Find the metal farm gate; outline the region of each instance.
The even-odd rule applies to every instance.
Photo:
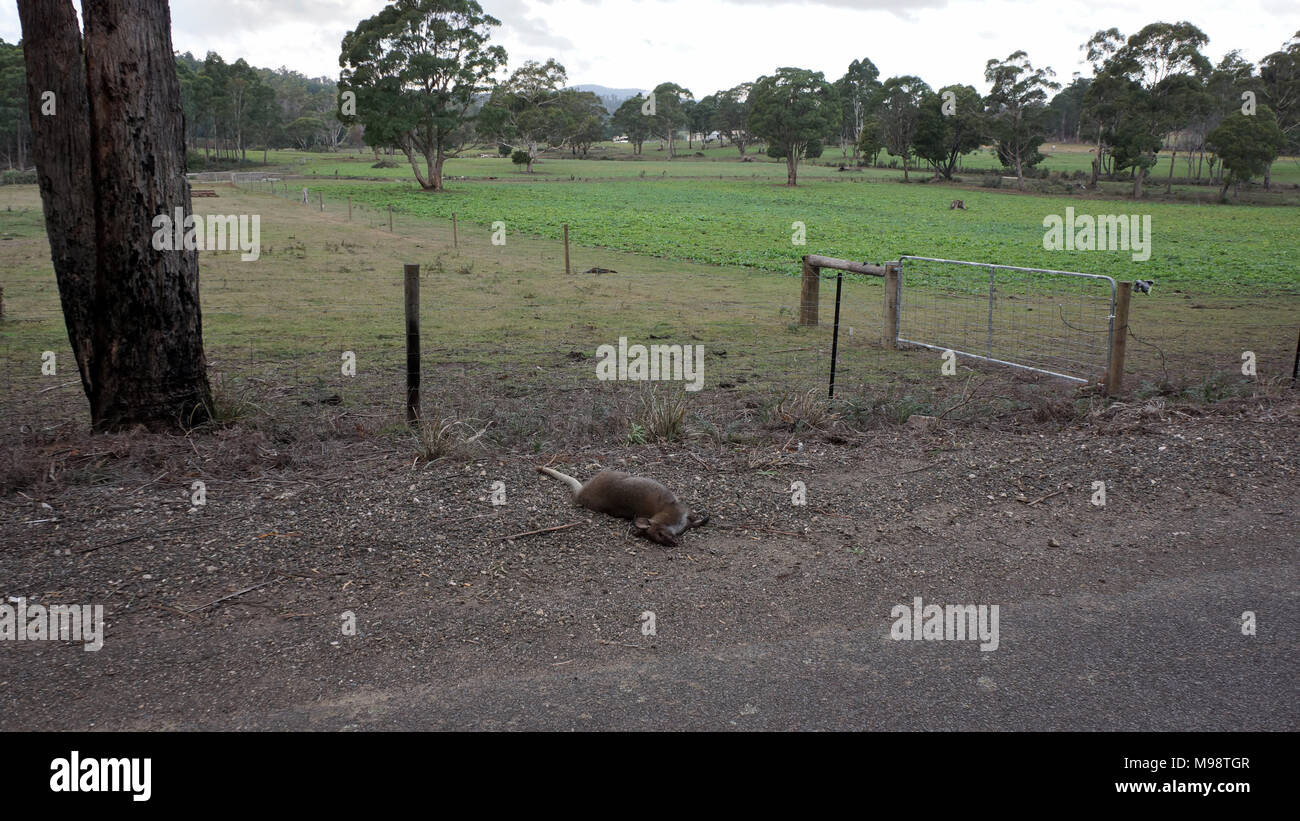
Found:
[[[933,349],[1084,383],[1101,383],[1110,368],[1116,313],[1116,282],[1110,276],[903,255],[898,262],[896,342]]]

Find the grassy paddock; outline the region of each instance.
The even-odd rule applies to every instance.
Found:
[[[940,186],[908,186],[809,181],[794,189],[772,182],[646,179],[577,184],[559,182],[507,184],[452,183],[448,192],[433,196],[409,185],[317,182],[327,197],[347,197],[381,208],[389,204],[408,215],[448,219],[454,211],[463,222],[484,228],[503,220],[510,229],[557,239],[567,221],[575,242],[676,259],[795,272],[799,254],[810,252],[858,260],[885,260],[908,254],[1105,274],[1120,279],[1155,279],[1165,288],[1201,293],[1237,293],[1243,290],[1300,292],[1300,243],[1295,242],[1296,211],[1288,208],[1258,208],[1097,200],[984,192],[962,192],[967,211],[949,211],[953,190]],[[1136,261],[1125,251],[1045,251],[1043,219],[1072,207],[1077,214],[1151,215],[1152,235],[1150,260]],[[807,226],[807,247],[792,245],[793,222]]]
[[[635,256],[602,249],[573,249],[574,272],[597,266],[619,273],[564,275],[562,250],[556,243],[511,233],[505,246],[493,246],[484,235],[468,235],[452,250],[450,225],[399,213],[394,234],[387,231],[386,213],[356,209],[351,223],[337,199],[325,211],[216,184],[220,197],[194,201],[200,213],[259,213],[262,221],[261,258],[244,264],[234,252],[200,254],[205,345],[219,391],[262,408],[292,413],[293,407],[338,396],[341,405],[382,428],[400,417],[403,371],[402,264],[421,264],[426,411],[499,422],[491,435],[517,445],[555,435],[554,403],[538,400],[543,393],[569,396],[581,406],[565,419],[599,435],[627,435],[628,423],[607,418],[641,402],[637,385],[597,382],[593,357],[598,345],[628,342],[703,345],[705,392],[688,394],[702,424],[721,429],[740,418],[730,404],[748,402],[751,411],[798,393],[825,390],[831,327],[797,327],[798,284],[781,275]],[[0,394],[11,418],[36,393],[49,388],[67,399],[57,414],[66,421],[84,415],[73,376],[41,377],[40,352],[55,350],[62,374],[73,373],[34,187],[0,190],[1,233],[14,251],[0,267],[9,316],[0,326]],[[879,344],[879,282],[861,283],[843,317],[858,333],[842,341],[840,383],[846,392],[894,373],[903,381],[924,381],[929,362],[887,355]],[[342,376],[339,357],[347,350],[357,354],[357,379]],[[833,291],[823,293],[823,314],[831,316]],[[726,411],[704,411],[719,402],[730,405]]]
[[[766,418],[784,398],[826,389],[834,292],[833,279],[821,288],[821,327],[800,328],[794,261],[807,250],[862,259],[889,259],[901,252],[1085,268],[1044,257],[1041,248],[1017,258],[1011,251],[1041,240],[1041,229],[1018,224],[1040,221],[1046,198],[988,194],[968,200],[969,213],[947,212],[938,190],[904,186],[811,185],[794,191],[767,183],[700,184],[683,179],[669,183],[469,185],[435,197],[388,184],[313,185],[326,193],[326,210],[217,183],[219,198],[194,201],[200,213],[258,213],[263,221],[261,258],[245,264],[233,253],[201,253],[204,334],[215,382],[227,403],[288,410],[330,401],[382,428],[400,417],[402,389],[402,263],[420,262],[428,412],[497,422],[487,439],[535,449],[555,434],[555,407],[565,407],[563,422],[582,435],[625,436],[640,398],[637,387],[595,380],[594,349],[624,336],[632,343],[697,344],[705,347],[705,391],[688,395],[696,424],[716,431]],[[1258,352],[1261,380],[1276,379],[1289,366],[1295,333],[1294,245],[1263,256],[1251,250],[1282,229],[1267,220],[1281,209],[1206,209],[1199,217],[1219,224],[1179,225],[1172,205],[1154,223],[1169,221],[1181,253],[1171,253],[1158,230],[1151,264],[1166,265],[1154,295],[1135,300],[1129,384],[1146,391],[1165,383],[1212,384],[1202,393],[1213,399],[1251,382],[1235,374],[1242,349]],[[32,397],[64,400],[39,412],[81,422],[85,411],[73,378],[40,376],[41,351],[56,351],[62,375],[73,373],[35,187],[0,188],[0,285],[5,288],[6,320],[0,324],[0,394],[7,418],[22,418]],[[861,410],[886,402],[888,417],[940,410],[960,401],[965,382],[939,378],[937,354],[927,351],[894,352],[881,346],[881,280],[851,276],[845,283],[838,381],[839,395]],[[1000,386],[964,410],[1004,410],[1071,391],[1068,385],[985,370]],[[564,275],[558,224],[573,222],[572,275]],[[809,246],[790,245],[789,220],[807,219]],[[1200,237],[1229,235],[1234,228],[1246,235],[1215,253]],[[487,221],[507,220],[507,244],[492,245]],[[358,377],[342,376],[339,357],[347,350],[357,353]],[[451,248],[450,210],[461,213],[459,248]],[[392,234],[384,210],[365,203],[399,202]],[[1119,263],[1118,278],[1151,275],[1133,263]],[[1079,262],[1115,263],[1113,254],[1075,254]],[[686,260],[712,254],[730,265]],[[341,194],[355,197],[351,222]],[[613,269],[613,274],[581,274],[590,267]]]

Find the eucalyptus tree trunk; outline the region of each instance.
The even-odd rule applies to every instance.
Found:
[[[1097,124],[1098,133],[1092,163],[1091,173],[1088,188],[1096,190],[1101,170],[1102,154],[1102,134],[1101,123],[1099,120]]]
[[[212,405],[202,341],[196,251],[153,249],[156,215],[190,214],[190,190],[185,174],[184,120],[170,34],[170,18],[167,0],[84,0],[85,44],[70,0],[19,0],[35,159],[55,273],[69,337],[96,431],[117,430],[141,424],[152,429],[181,429],[209,419]],[[42,92],[54,91],[57,115],[41,116],[39,102]]]

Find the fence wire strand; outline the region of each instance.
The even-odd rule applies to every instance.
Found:
[[[508,229],[500,246],[487,226],[460,221],[454,239],[451,221],[402,211],[379,207],[352,200],[351,224],[413,240],[421,266],[424,367],[430,401],[469,413],[490,414],[498,394],[523,407],[545,390],[597,397],[620,388],[595,381],[595,347],[627,337],[630,343],[703,344],[706,390],[770,397],[827,391],[835,303],[835,271],[822,271],[818,327],[800,326],[800,279],[793,274],[800,248],[792,252],[791,276],[654,259],[582,245],[582,225],[571,225],[570,274],[564,278],[564,244]],[[349,201],[322,180],[273,178],[245,173],[219,196],[269,197],[321,215],[321,229],[303,232],[301,215],[283,223],[264,218],[262,262],[244,266],[203,264],[204,331],[211,367],[226,382],[260,380],[302,404],[366,392],[368,404],[400,414],[403,386],[402,273],[378,271],[359,249],[354,232],[330,229],[348,218]],[[1098,382],[1107,363],[1112,297],[1109,281],[985,264],[966,265],[908,257],[902,267],[899,338]],[[1242,353],[1254,353],[1261,380],[1290,373],[1296,344],[1294,295],[1251,295],[1197,301],[1158,285],[1152,296],[1133,295],[1128,352],[1128,387],[1241,377]],[[6,327],[0,339],[0,413],[32,398],[67,398],[81,391],[52,279],[6,282]],[[929,389],[940,370],[934,350],[896,351],[885,333],[883,279],[844,273],[835,396],[862,400]],[[342,376],[339,357],[351,350],[358,358],[357,378]],[[47,349],[57,354],[58,375],[43,374],[40,359]],[[200,198],[197,207],[220,212],[227,201]],[[303,287],[303,260],[307,260],[313,287]]]

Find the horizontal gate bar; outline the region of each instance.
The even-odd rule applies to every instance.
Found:
[[[1082,378],[1048,370],[971,353],[956,349],[933,345],[904,338],[898,336],[896,341],[900,343],[909,344],[939,351],[952,351],[957,354],[979,360],[1052,376],[1088,385],[1090,380]]]
[[[905,255],[900,257],[900,261],[907,260],[925,261],[969,266],[983,268],[994,268],[1004,270],[1032,273],[1040,273],[1061,275],[1084,278],[1101,279],[1110,282],[1113,290],[1115,286],[1115,280],[1110,276],[1060,270],[1031,268],[990,263],[982,263]]]

